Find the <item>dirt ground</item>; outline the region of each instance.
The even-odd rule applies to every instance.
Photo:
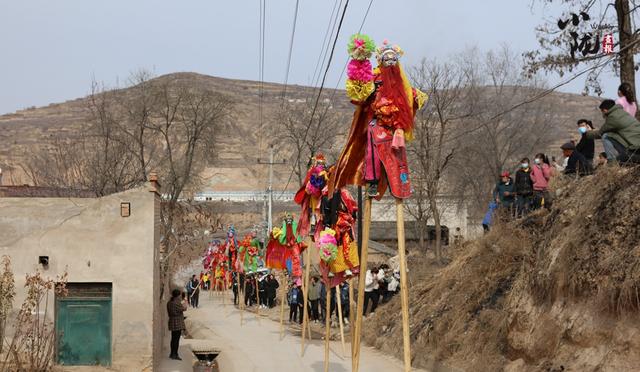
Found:
[[[182,340],[181,355],[183,359],[182,363],[169,360],[163,361],[160,371],[165,372],[182,371],[190,365],[189,345],[199,345],[209,343],[222,351],[217,359],[222,372],[267,371],[324,371],[324,341],[319,338],[315,330],[312,340],[306,342],[304,355],[301,354],[300,326],[285,324],[284,337],[280,337],[280,327],[279,322],[271,319],[279,317],[279,308],[266,314],[264,310],[259,318],[254,312],[245,311],[242,315],[243,322],[240,324],[241,311],[231,304],[232,298],[229,292],[224,299],[219,295],[210,296],[205,292],[200,299],[201,307],[187,311],[187,326],[192,339]],[[403,365],[401,361],[369,347],[362,346],[360,371],[374,372],[403,371]],[[340,341],[330,341],[330,372],[345,372],[351,370],[350,350],[348,345],[344,356]],[[413,371],[426,371],[419,368]]]

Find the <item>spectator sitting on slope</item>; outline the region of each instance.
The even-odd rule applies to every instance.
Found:
[[[575,151],[575,147],[573,143],[569,142],[562,145],[561,148],[565,157],[568,159],[567,166],[564,171],[565,175],[572,175],[577,174],[581,176],[587,175],[592,173],[592,169],[591,164],[589,164],[584,156],[580,152]]]
[[[623,110],[622,106],[618,105],[612,100],[604,100],[599,107],[605,119],[604,123],[600,129],[586,132],[586,136],[590,138],[602,138],[603,146],[609,162],[615,161],[624,162],[640,162],[639,156],[634,156],[640,148],[640,122]]]
[[[590,138],[585,134],[589,131],[594,129],[592,122],[586,119],[581,119],[577,121],[578,130],[580,134],[580,141],[576,145],[576,151],[580,152],[586,159],[589,163],[593,164],[594,155],[595,151],[595,142],[593,138]]]

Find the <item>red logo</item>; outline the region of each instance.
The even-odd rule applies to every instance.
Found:
[[[610,54],[614,52],[614,39],[612,34],[605,34],[602,40],[603,53],[606,54]]]

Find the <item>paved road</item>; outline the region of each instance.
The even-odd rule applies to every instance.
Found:
[[[185,346],[181,352],[183,359],[188,356],[186,348],[189,344],[209,342],[222,350],[218,360],[221,372],[280,371],[324,371],[324,341],[316,339],[306,343],[305,355],[301,356],[300,336],[286,331],[284,338],[280,338],[279,323],[261,316],[260,322],[253,313],[245,312],[243,325],[240,327],[240,311],[228,303],[224,307],[220,298],[209,299],[207,295],[202,295],[200,301],[201,308],[187,312],[187,326],[195,340],[184,340]],[[360,371],[373,372],[379,371],[390,372],[403,370],[401,361],[381,353],[374,349],[362,345]],[[345,372],[351,370],[351,359],[343,356],[340,342],[331,342],[330,372]],[[190,370],[190,363],[186,360],[181,364],[164,362],[160,371],[167,372]],[[346,355],[350,354],[348,343]]]

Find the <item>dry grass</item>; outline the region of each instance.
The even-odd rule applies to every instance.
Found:
[[[541,225],[536,234],[538,238],[532,252],[527,261],[527,273],[532,292],[539,301],[552,302],[559,297],[568,297],[576,300],[593,299],[601,308],[614,313],[633,312],[640,310],[640,228],[640,181],[640,168],[613,168],[604,170],[590,179],[566,184],[561,191],[562,196],[549,214],[540,216]]]
[[[454,259],[448,266],[440,268],[425,260],[411,259],[410,320],[413,365],[423,367],[433,366],[433,360],[466,370],[500,371],[511,359],[524,358],[531,368],[541,368],[552,361],[560,346],[579,349],[579,345],[563,345],[562,329],[547,329],[539,322],[554,303],[562,303],[563,312],[571,313],[573,304],[587,305],[592,313],[615,318],[637,314],[640,304],[640,168],[622,168],[614,167],[598,172],[597,176],[554,182],[559,194],[551,209],[538,211],[521,220],[497,226],[488,234],[453,253]],[[402,357],[402,335],[399,298],[394,298],[389,304],[380,308],[364,327],[365,342]],[[528,319],[535,328],[536,339],[545,338],[544,334],[560,335],[555,341],[539,342],[533,353],[515,349],[510,343],[510,330],[519,319]],[[528,306],[523,298],[530,298],[534,302]],[[597,333],[599,325],[592,329]]]
[[[439,270],[432,264],[428,273],[421,278],[412,278],[413,287],[410,292],[411,345],[414,366],[428,367],[434,358],[438,360],[457,360],[457,366],[484,365],[488,367],[502,363],[500,356],[504,351],[506,343],[506,324],[507,314],[504,310],[504,296],[510,289],[517,274],[522,266],[523,257],[529,246],[530,236],[523,230],[517,230],[507,226],[501,226],[473,244],[467,244],[454,254],[458,257],[448,266]],[[365,340],[379,348],[388,350],[401,357],[402,351],[399,298],[395,298],[390,304],[380,309],[365,330]],[[411,260],[414,267],[425,263]],[[423,269],[417,268],[411,272],[419,272]],[[487,343],[487,339],[498,341]]]

